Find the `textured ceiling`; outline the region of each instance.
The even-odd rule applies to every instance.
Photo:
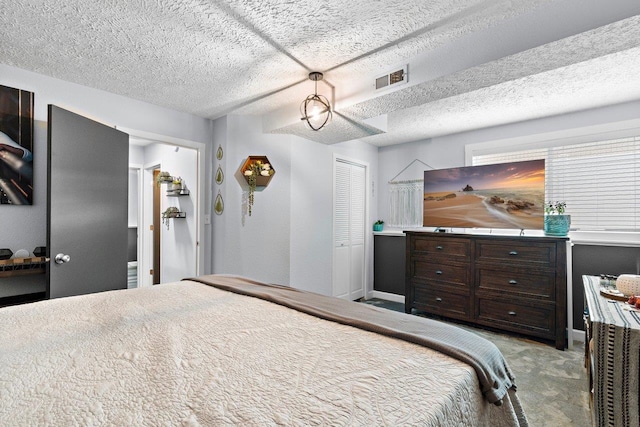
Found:
[[[380,0],[228,0],[215,2],[202,0],[27,0],[6,2],[0,10],[0,61],[6,64],[200,116],[215,118],[231,113],[263,115],[265,131],[292,134],[329,144],[357,138],[381,146],[640,99],[640,54],[640,3],[636,0],[429,0],[394,1]],[[326,79],[317,88],[335,102],[334,120],[319,133],[305,128],[297,115],[299,102],[314,89],[306,74],[315,70],[324,72]],[[377,94],[372,87],[374,79],[387,70],[409,64],[409,83]],[[384,130],[364,122],[379,115],[387,118]]]

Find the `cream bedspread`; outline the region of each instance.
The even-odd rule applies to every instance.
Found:
[[[483,399],[474,370],[465,364],[421,346],[325,320],[258,299],[224,291],[195,282],[185,281],[158,286],[72,297],[0,309],[0,425],[200,425],[287,426],[332,425],[510,426],[519,425],[510,400],[498,407]]]

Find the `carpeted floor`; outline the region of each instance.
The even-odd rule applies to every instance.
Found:
[[[562,351],[556,350],[554,346],[513,335],[492,332],[457,324],[482,336],[491,341],[500,349],[516,376],[517,392],[532,427],[591,426],[587,373],[583,364],[584,347],[582,343],[576,342],[573,349]],[[398,311],[404,312],[404,304],[376,299],[371,299],[362,302]]]

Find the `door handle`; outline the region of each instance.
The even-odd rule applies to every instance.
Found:
[[[62,253],[60,253],[56,255],[54,260],[56,264],[62,264],[70,262],[71,259],[70,256]]]

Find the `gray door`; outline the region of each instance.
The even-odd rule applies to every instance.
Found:
[[[129,135],[53,105],[49,105],[48,126],[48,188],[47,245],[51,260],[48,271],[47,298],[55,298],[118,289],[125,289],[127,285],[128,157]]]

